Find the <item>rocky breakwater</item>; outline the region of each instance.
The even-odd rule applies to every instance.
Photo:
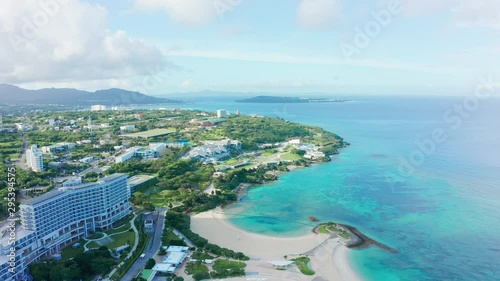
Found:
[[[314,229],[313,232],[318,233],[322,232],[323,233],[327,232],[336,234],[340,237],[344,239],[346,247],[353,249],[363,249],[372,246],[372,245],[392,253],[399,253],[396,249],[392,248],[369,237],[364,234],[356,228],[350,225],[340,224],[330,222],[328,223],[321,224]]]

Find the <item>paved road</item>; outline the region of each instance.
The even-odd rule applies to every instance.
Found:
[[[20,158],[18,165],[21,169],[25,170],[27,169],[26,162],[26,151],[28,148],[28,142],[27,142],[25,134],[23,132],[22,139],[23,143],[23,147]]]
[[[166,208],[158,208],[159,215],[157,220],[155,229],[151,239],[150,239],[148,244],[144,253],[146,257],[142,258],[139,258],[130,269],[124,276],[121,280],[132,280],[144,267],[146,263],[149,259],[154,257],[158,251],[161,245],[161,236],[162,236],[165,219],[165,214],[167,210]]]

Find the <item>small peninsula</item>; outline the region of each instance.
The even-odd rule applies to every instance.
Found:
[[[343,102],[347,102],[348,100],[337,99],[317,98],[311,98],[291,97],[269,96],[258,96],[246,99],[236,100],[236,102],[243,103],[330,103]]]

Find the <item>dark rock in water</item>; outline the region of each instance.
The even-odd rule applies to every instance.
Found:
[[[347,247],[353,249],[361,249],[366,248],[372,245],[392,253],[399,253],[397,250],[390,247],[374,240],[368,237],[362,233],[357,229],[354,227],[347,225],[341,225],[344,227],[348,229],[353,235],[355,239],[351,239],[351,243],[348,244]]]
[[[311,217],[310,215],[309,220],[313,222],[317,222],[320,220],[312,216]]]

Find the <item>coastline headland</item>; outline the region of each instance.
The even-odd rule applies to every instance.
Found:
[[[344,224],[339,224],[330,222],[328,223],[324,223],[319,225],[313,229],[313,233],[318,233],[327,231],[331,233],[335,233],[339,236],[345,239],[344,245],[348,248],[353,249],[363,249],[367,248],[371,246],[375,246],[388,252],[397,254],[398,252],[397,250],[377,241],[367,236],[360,231],[356,228],[352,226]]]

